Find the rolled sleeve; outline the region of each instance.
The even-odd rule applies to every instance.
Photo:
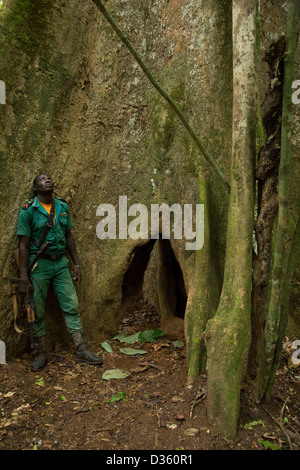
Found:
[[[32,229],[31,227],[32,221],[32,217],[30,213],[26,210],[21,209],[19,213],[18,223],[17,228],[17,235],[20,236],[31,236]]]

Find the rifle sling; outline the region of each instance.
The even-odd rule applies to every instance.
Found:
[[[48,242],[45,243],[43,247],[42,246],[49,232],[53,225],[53,223],[55,212],[55,201],[53,197],[49,218],[48,221],[47,226],[39,242],[38,243],[34,242],[38,249],[37,253],[34,259],[30,265],[28,270],[31,270],[40,255],[46,248],[48,244]]]

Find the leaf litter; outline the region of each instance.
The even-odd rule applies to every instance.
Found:
[[[26,352],[18,359],[9,360],[5,366],[1,366],[0,383],[0,400],[2,413],[0,417],[0,450],[7,450],[47,450],[96,449],[100,450],[161,449],[171,450],[204,449],[248,449],[252,450],[300,449],[299,405],[300,385],[297,377],[298,369],[289,367],[288,353],[284,352],[275,383],[273,401],[262,406],[253,401],[251,392],[246,385],[242,387],[240,420],[237,439],[230,441],[214,435],[207,421],[207,380],[205,372],[190,384],[186,383],[187,373],[186,352],[183,333],[170,334],[162,333],[158,321],[142,325],[141,321],[133,321],[129,314],[115,337],[99,343],[98,347],[105,363],[102,368],[75,363],[72,350],[61,351],[64,361],[52,360],[37,378],[30,371],[31,354]],[[134,345],[135,354],[124,354],[120,349],[128,346]],[[141,318],[145,319],[146,308],[144,304]],[[146,351],[148,354],[139,354],[135,351]]]

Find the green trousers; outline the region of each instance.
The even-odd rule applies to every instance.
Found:
[[[79,304],[76,291],[70,274],[67,257],[63,256],[56,260],[43,259],[39,258],[30,276],[34,289],[33,297],[35,310],[34,334],[40,337],[45,334],[45,304],[49,288],[51,283],[63,314],[65,323],[67,328],[70,333],[74,333],[82,328],[79,315]]]

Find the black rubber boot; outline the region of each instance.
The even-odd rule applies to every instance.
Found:
[[[74,342],[76,346],[76,350],[74,354],[75,358],[77,362],[84,362],[93,365],[102,365],[103,362],[101,357],[94,355],[87,347],[85,340],[84,340],[82,331],[78,331],[78,332],[72,334]]]
[[[47,354],[45,348],[45,340],[44,336],[40,337],[35,336],[33,340],[32,348],[36,350],[36,354],[31,364],[31,371],[34,372],[38,371],[44,368],[47,363]]]

